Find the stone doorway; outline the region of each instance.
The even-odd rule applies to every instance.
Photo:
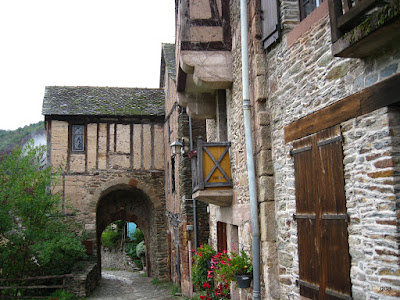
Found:
[[[151,197],[142,188],[138,187],[135,180],[130,180],[127,182],[121,182],[113,184],[101,192],[98,198],[96,210],[96,215],[97,259],[101,275],[101,234],[110,223],[119,220],[136,223],[143,232],[145,237],[146,257],[146,268],[147,276],[162,279],[167,279],[167,235],[165,223],[165,208],[159,203],[152,201]]]

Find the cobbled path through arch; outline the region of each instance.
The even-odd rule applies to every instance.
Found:
[[[88,300],[156,300],[183,300],[183,297],[172,297],[170,288],[164,284],[152,284],[152,279],[143,275],[143,272],[115,271],[102,270],[102,279]]]

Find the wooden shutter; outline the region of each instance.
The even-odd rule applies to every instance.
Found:
[[[266,49],[279,39],[280,35],[279,17],[278,0],[261,0],[261,9],[262,13],[261,17],[262,27],[262,40],[264,49]]]
[[[318,237],[319,233],[317,223],[316,213],[318,205],[315,198],[316,191],[316,187],[314,183],[314,175],[312,151],[313,147],[311,138],[307,138],[297,143],[296,148],[293,152],[294,157],[295,175],[296,203],[296,207],[297,211],[295,217],[297,221],[298,232],[299,276],[300,294],[305,297],[312,299],[318,298],[319,291],[320,265],[320,250]]]
[[[343,157],[341,144],[340,127],[336,126],[295,142],[293,151],[295,171],[296,205],[296,215],[294,216],[298,224],[299,279],[300,295],[313,299],[350,299],[350,260],[348,248],[347,220],[343,172]]]
[[[350,299],[350,259],[348,249],[347,217],[343,171],[343,156],[339,126],[328,129],[316,134],[317,147],[319,156],[320,168],[318,184],[318,196],[320,200],[321,236],[321,247],[323,251],[321,266],[324,277],[322,283],[326,298],[333,299]]]

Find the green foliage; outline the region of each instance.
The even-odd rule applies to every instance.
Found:
[[[144,235],[143,231],[138,228],[137,228],[133,235],[133,241],[127,244],[125,248],[125,251],[128,255],[134,262],[138,268],[142,269],[143,267],[142,261],[140,255],[138,255],[138,246],[139,248],[139,253],[143,253],[143,255],[145,255],[144,236]]]
[[[211,258],[215,255],[216,251],[208,244],[204,244],[199,247],[195,253],[193,257],[193,262],[191,273],[192,271],[192,280],[194,284],[198,290],[204,290],[203,285],[205,282],[210,281],[208,277],[210,269],[208,265],[211,261]],[[210,284],[214,284],[211,281]]]
[[[41,164],[40,160],[46,151],[45,147],[34,147],[31,142],[23,149],[18,147],[0,162],[0,240],[3,245],[0,249],[0,277],[9,279],[21,277],[62,274],[70,272],[73,264],[77,261],[85,258],[85,249],[81,243],[77,234],[79,228],[68,220],[61,212],[61,200],[59,195],[51,192],[59,176],[53,173],[51,168]]]
[[[67,291],[63,290],[57,290],[50,295],[49,300],[57,300],[55,299],[64,300],[75,300],[77,299],[76,295],[73,294]]]
[[[143,231],[138,228],[137,228],[133,235],[133,240],[137,243],[135,244],[139,244],[142,241],[144,241],[144,235]]]
[[[177,294],[181,294],[181,289],[179,285],[171,284],[171,295],[174,296]]]
[[[159,285],[163,282],[161,280],[156,277],[152,279],[151,283],[154,285]]]
[[[17,146],[21,146],[24,144],[36,134],[39,133],[44,132],[44,122],[42,121],[37,123],[26,126],[22,128],[18,128],[17,130],[0,130],[0,154],[8,154]]]
[[[115,231],[107,230],[103,232],[101,237],[102,245],[107,248],[112,249],[116,249],[119,247],[122,237],[122,236],[121,232]]]

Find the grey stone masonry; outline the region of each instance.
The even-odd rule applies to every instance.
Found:
[[[281,41],[266,54],[267,68],[266,78],[267,94],[266,111],[270,113],[273,170],[275,175],[274,186],[278,249],[280,294],[281,299],[300,297],[296,282],[299,277],[299,268],[297,246],[297,227],[291,216],[296,212],[294,169],[293,160],[290,156],[291,143],[284,143],[284,129],[288,124],[322,109],[350,95],[400,72],[400,49],[384,52],[378,56],[365,59],[346,59],[332,57],[329,18],[326,14],[307,30],[288,48],[284,34]],[[385,108],[342,124],[344,139],[344,162],[347,206],[351,219],[349,227],[349,246],[351,258],[351,279],[353,299],[393,299],[400,296],[399,235],[398,225],[399,201],[398,177],[399,151],[398,110]],[[285,29],[290,28],[290,1],[280,1]],[[271,172],[261,168],[259,172]],[[264,153],[264,157],[270,154]]]
[[[355,299],[379,299],[382,295],[389,296],[400,296],[400,271],[399,262],[400,252],[398,246],[399,233],[398,228],[398,216],[399,192],[395,187],[395,164],[394,160],[399,159],[399,148],[400,110],[392,108],[383,108],[375,112],[346,122],[342,126],[344,141],[345,184],[348,214],[351,220],[348,227],[349,237],[349,246],[351,258],[351,278],[353,285],[353,295]]]

